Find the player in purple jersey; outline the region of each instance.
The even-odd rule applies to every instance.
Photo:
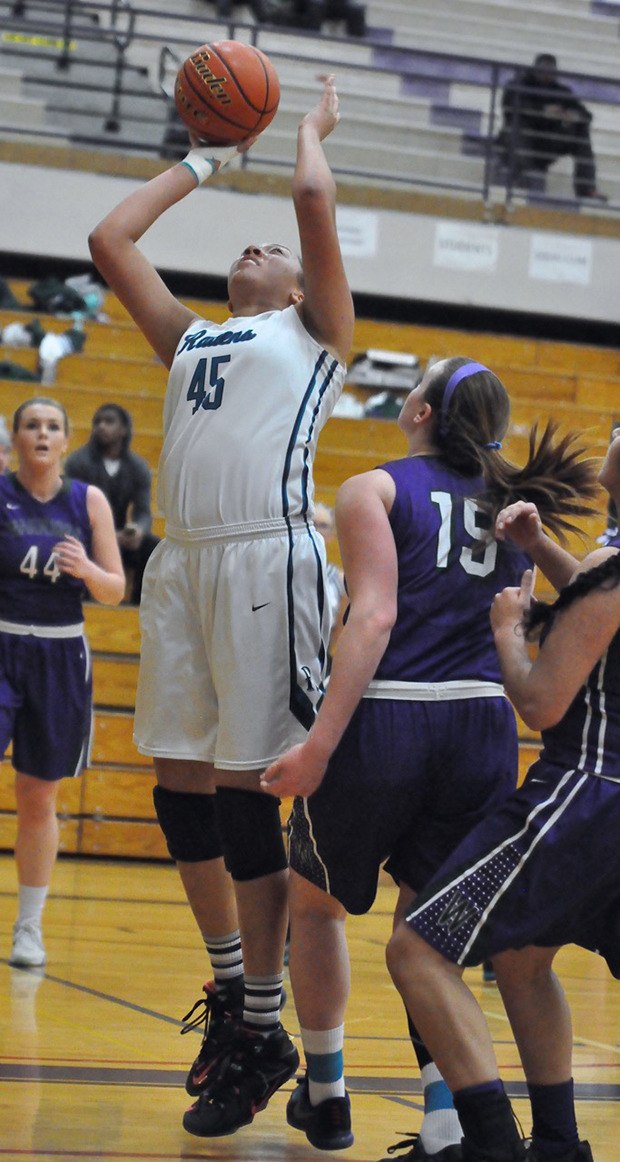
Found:
[[[136,244],[150,226],[220,169],[212,148],[196,141],[185,159],[129,195],[93,230],[90,239],[92,258],[170,372],[164,412],[165,437],[157,482],[167,533],[146,566],[141,608],[142,650],[135,723],[137,745],[154,756],[157,781],[154,797],[158,818],[206,946],[214,977],[185,1028],[205,1023],[203,1043],[186,1079],[186,1090],[197,1099],[183,1117],[184,1128],[199,1136],[222,1136],[245,1126],[298,1067],[298,1051],[280,1022],[287,901],[288,868],[278,804],[259,787],[260,773],[311,725],[322,690],[329,625],[325,597],[324,545],[313,525],[312,463],[317,435],[337,400],[353,335],[354,315],[336,228],[336,187],[321,144],[339,122],[337,92],[329,75],[318,103],[300,122],[292,194],[303,261],[282,244],[251,242],[233,262],[228,277],[230,320],[221,326],[203,320],[173,296]],[[213,221],[208,192],[204,198],[204,232],[194,245],[208,247],[209,231],[226,229],[226,222]]]
[[[513,790],[517,775],[516,719],[504,693],[488,615],[495,593],[519,579],[530,558],[491,536],[493,517],[509,498],[536,499],[551,528],[580,510],[579,491],[594,492],[593,463],[578,460],[570,436],[555,446],[550,429],[531,443],[529,461],[522,470],[510,465],[498,452],[509,423],[509,398],[500,380],[482,365],[456,357],[434,365],[406,400],[399,422],[409,441],[409,457],[347,481],[337,496],[337,525],[351,605],[336,653],[327,693],[307,741],[267,769],[262,785],[278,794],[296,795],[291,820],[291,976],[306,1055],[307,1075],[288,1104],[288,1119],[319,1148],[343,1148],[352,1142],[342,1057],[344,1013],[349,989],[349,968],[344,926],[347,912],[364,913],[373,903],[380,865],[384,862],[400,888],[395,920],[399,919],[436,869],[487,810]],[[447,1088],[416,1032],[410,1027],[425,1087],[425,1119],[408,1157],[448,1162],[458,1157],[461,1132]]]
[[[91,729],[91,674],[89,652],[84,634],[82,602],[87,595],[108,604],[118,604],[124,592],[124,577],[109,504],[100,489],[62,478],[61,462],[68,445],[68,418],[62,405],[42,396],[21,403],[13,418],[13,445],[18,465],[16,471],[0,477],[0,752],[3,756],[11,740],[17,808],[15,855],[19,887],[19,911],[13,934],[11,965],[42,966],[46,959],[41,932],[41,917],[58,848],[58,826],[55,808],[59,779],[78,775],[87,761]]]
[[[562,944],[577,943],[604,956],[614,977],[620,978],[620,865],[617,836],[620,825],[620,557],[617,544],[591,553],[581,565],[544,536],[535,506],[515,504],[499,516],[499,529],[517,539],[564,586],[554,606],[530,605],[532,578],[527,572],[519,588],[509,588],[496,597],[490,614],[507,692],[527,725],[542,732],[543,751],[520,789],[472,832],[433,878],[394,933],[387,955],[392,976],[452,1089],[463,1126],[462,1158],[467,1162],[593,1162],[590,1146],[579,1138],[573,1098],[571,1016],[561,986],[552,969],[555,956]],[[527,1153],[519,1137],[497,1067],[486,1020],[461,976],[463,967],[491,956],[526,1075],[533,1119],[532,1143]],[[616,505],[620,499],[620,439],[614,439],[598,476]],[[527,641],[540,625],[544,628],[536,661],[531,660]]]

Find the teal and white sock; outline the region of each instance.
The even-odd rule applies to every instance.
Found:
[[[437,1153],[448,1145],[460,1144],[463,1134],[459,1119],[454,1106],[451,1092],[434,1063],[430,1062],[421,1069],[421,1076],[424,1092],[424,1114],[420,1134],[421,1143],[428,1155]]]
[[[343,1060],[344,1024],[333,1029],[324,1031],[300,1029],[301,1036],[306,1060],[309,1098],[311,1105],[317,1105],[329,1098],[345,1096],[344,1064]]]

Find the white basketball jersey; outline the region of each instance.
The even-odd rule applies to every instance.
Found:
[[[234,317],[221,324],[195,319],[182,337],[170,370],[164,410],[164,442],[158,471],[158,504],[166,519],[168,534],[196,540],[217,527],[250,525],[272,520],[313,516],[312,465],[318,437],[342,390],[346,368],[316,342],[305,329],[294,306],[249,317]]]

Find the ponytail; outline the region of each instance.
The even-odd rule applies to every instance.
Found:
[[[582,533],[575,520],[593,515],[595,511],[590,502],[599,494],[598,475],[598,460],[585,456],[585,448],[577,442],[582,438],[575,432],[571,431],[562,436],[557,436],[559,424],[549,420],[539,435],[537,422],[530,429],[528,460],[522,468],[517,467],[498,454],[482,450],[487,463],[484,472],[487,485],[483,500],[491,515],[493,522],[501,509],[518,500],[535,503],[543,525],[563,540],[568,532]]]
[[[433,437],[442,459],[453,470],[465,476],[483,476],[486,483],[485,491],[479,499],[494,524],[496,516],[503,507],[517,500],[534,502],[544,525],[562,539],[567,532],[580,532],[574,521],[594,513],[590,503],[598,494],[598,461],[585,457],[585,449],[576,442],[581,438],[574,431],[558,437],[558,423],[549,420],[540,434],[536,423],[530,430],[528,460],[521,469],[501,456],[501,443],[508,430],[510,418],[510,402],[506,389],[497,375],[483,365],[463,357],[456,357],[442,361],[440,366],[431,369],[425,397],[437,417]]]

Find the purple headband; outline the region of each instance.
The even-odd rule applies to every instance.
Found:
[[[457,386],[461,380],[474,374],[480,371],[490,371],[486,366],[476,362],[468,362],[457,369],[450,377],[444,390],[441,406],[440,421],[440,430],[445,434],[447,413],[452,396]]]

